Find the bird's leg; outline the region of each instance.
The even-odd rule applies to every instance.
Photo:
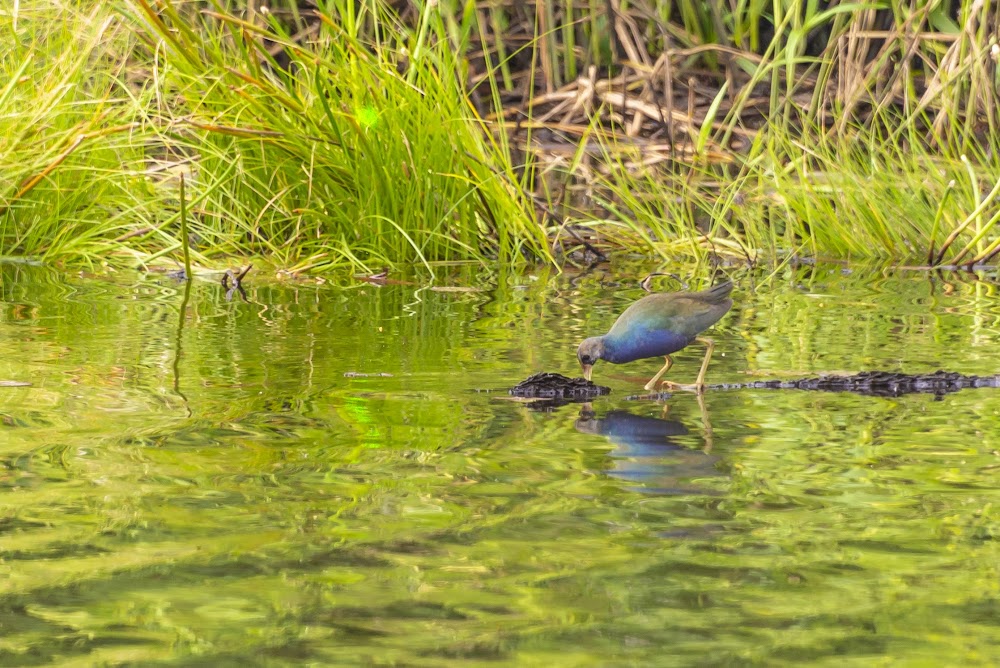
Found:
[[[694,390],[697,394],[702,394],[705,388],[704,381],[712,354],[714,350],[714,341],[705,337],[697,337],[695,340],[706,345],[706,352],[697,379],[693,385],[681,385],[668,381],[663,381],[663,386],[669,386],[670,389],[689,390]],[[662,377],[673,365],[673,359],[668,355],[665,357],[666,363],[648,383],[643,387],[647,391],[652,391],[655,387],[657,383]]]
[[[714,348],[714,341],[704,337],[697,337],[695,340],[706,345],[706,352],[697,378],[694,384],[685,384],[683,385],[664,381],[664,385],[669,383],[672,389],[687,391],[693,391],[699,395],[703,394],[705,389],[704,380]]]
[[[697,337],[696,340],[706,345],[706,352],[698,375],[695,384],[696,391],[700,394],[700,393],[704,392],[704,380],[714,348],[714,341],[708,338],[702,337]]]
[[[662,376],[670,369],[673,364],[672,358],[668,355],[665,356],[666,363],[643,388],[647,391],[652,391]]]

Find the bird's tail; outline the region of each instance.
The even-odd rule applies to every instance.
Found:
[[[731,280],[727,279],[720,283],[710,287],[703,291],[707,301],[718,303],[723,301],[728,298],[733,288],[733,284]]]

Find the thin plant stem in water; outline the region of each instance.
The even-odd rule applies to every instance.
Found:
[[[187,222],[187,216],[185,190],[185,182],[184,175],[181,173],[179,184],[180,210],[181,243],[183,252],[185,280],[190,283],[192,277],[191,268],[189,242],[189,236]]]

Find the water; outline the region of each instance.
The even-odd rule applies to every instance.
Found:
[[[657,362],[595,366],[595,379],[614,388],[611,397],[543,412],[508,400],[502,390],[538,370],[577,375],[574,346],[586,334],[600,333],[639,292],[632,278],[650,267],[619,267],[583,275],[491,274],[466,268],[442,277],[438,284],[475,290],[435,292],[418,286],[304,282],[268,285],[251,273],[249,303],[225,300],[221,286],[197,282],[181,322],[182,288],[165,277],[126,275],[86,278],[23,265],[0,265],[0,380],[31,382],[31,387],[0,387],[0,665],[403,665],[418,666],[978,665],[1000,656],[1000,528],[996,508],[1000,486],[1000,390],[890,399],[772,389],[674,396],[669,401],[627,400],[658,367]],[[712,333],[718,344],[708,379],[717,382],[864,370],[997,372],[1000,312],[994,287],[912,273],[844,275],[838,266],[790,270],[753,292],[743,276],[733,310]],[[695,377],[701,351],[681,352],[669,377],[681,382]]]

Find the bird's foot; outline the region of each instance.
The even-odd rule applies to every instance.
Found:
[[[665,391],[670,392],[693,392],[697,394],[703,394],[705,390],[705,387],[704,383],[683,384],[675,383],[671,381],[663,381],[660,388],[661,392]]]

